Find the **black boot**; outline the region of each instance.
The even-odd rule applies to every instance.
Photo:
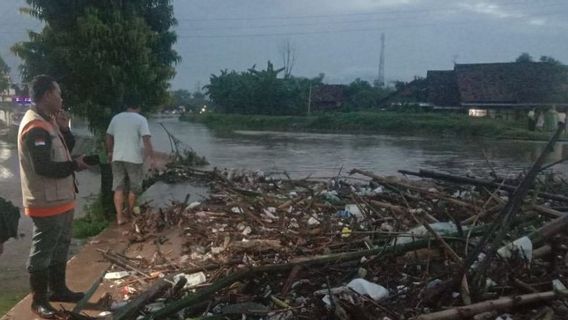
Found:
[[[54,319],[56,314],[56,310],[50,305],[47,298],[48,280],[48,273],[46,269],[45,271],[35,272],[30,273],[30,283],[32,291],[32,303],[31,308],[33,312],[42,318],[47,319]]]
[[[84,293],[80,292],[74,292],[69,289],[66,284],[66,264],[58,264],[50,267],[49,270],[49,285],[51,293],[49,299],[50,301],[71,302],[78,302],[84,297]]]

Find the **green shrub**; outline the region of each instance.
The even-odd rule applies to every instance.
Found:
[[[107,220],[102,202],[102,198],[100,194],[95,200],[85,206],[86,216],[82,218],[75,219],[73,229],[73,234],[75,238],[82,239],[95,236],[104,230],[111,223]]]
[[[79,218],[74,221],[73,233],[74,237],[79,239],[83,239],[95,236],[102,232],[102,231],[108,227],[109,222],[105,220],[93,220],[87,216],[83,218]]]
[[[523,121],[511,121],[482,118],[472,118],[465,114],[459,113],[411,112],[385,111],[376,112],[322,113],[309,116],[275,116],[208,113],[200,115],[191,115],[185,116],[180,120],[200,122],[212,129],[224,131],[241,130],[307,131],[312,132],[363,133],[373,133],[407,135],[425,134],[430,135],[452,135],[456,136],[540,140],[546,140],[550,134],[528,131]]]

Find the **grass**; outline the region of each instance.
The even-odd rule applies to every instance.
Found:
[[[481,137],[505,139],[544,140],[548,139],[549,134],[540,132],[533,132],[526,130],[524,121],[511,121],[482,118],[473,118],[463,114],[451,113],[409,113],[385,111],[379,112],[327,113],[307,117],[293,116],[273,116],[251,115],[221,114],[213,113],[184,116],[180,120],[200,122],[215,130],[263,130],[288,131],[351,133],[376,133],[406,135],[418,135],[422,134],[431,135]]]
[[[88,213],[85,217],[74,220],[73,231],[73,236],[79,239],[83,239],[95,236],[101,232],[108,227],[109,223],[105,216],[105,211],[103,207],[102,201],[102,197],[99,195],[95,200],[85,206],[85,211]]]
[[[0,291],[0,316],[4,315],[12,308],[21,300],[27,295],[27,291],[21,291],[23,292],[9,293],[1,293]]]
[[[102,232],[109,225],[109,221],[94,220],[88,217],[83,218],[79,218],[74,221],[73,232],[74,237],[80,239],[84,239],[95,236]]]

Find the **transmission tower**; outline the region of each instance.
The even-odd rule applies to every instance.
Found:
[[[384,61],[385,41],[385,35],[383,32],[381,35],[381,45],[380,58],[378,74],[378,86],[382,87],[385,85],[384,72]]]

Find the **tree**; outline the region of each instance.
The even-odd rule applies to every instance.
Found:
[[[369,82],[358,78],[348,85],[346,92],[346,106],[348,111],[356,110],[369,109],[377,107],[381,99],[391,93],[391,89],[376,85],[372,86]]]
[[[548,56],[541,56],[539,60],[540,62],[545,63],[546,63],[558,66],[562,65],[562,63],[558,60],[552,57]]]
[[[171,93],[171,104],[173,107],[186,106],[190,104],[192,97],[192,93],[187,90],[183,89],[179,89],[172,92]]]
[[[210,84],[205,87],[210,98],[215,104],[217,111],[228,113],[277,115],[296,115],[304,113],[310,85],[320,84],[323,76],[312,79],[294,77],[282,78],[277,77],[285,68],[275,69],[273,65],[269,60],[266,70],[256,70],[255,66],[244,72],[222,70],[219,75],[211,75]]]
[[[515,62],[520,63],[524,63],[533,62],[533,58],[530,54],[525,52],[526,53],[522,53],[515,61]]]
[[[143,112],[151,112],[167,99],[168,82],[175,74],[173,66],[180,58],[172,48],[177,36],[171,29],[176,22],[173,16],[173,7],[170,0],[121,1],[105,0],[96,1],[78,0],[71,5],[66,0],[26,0],[30,7],[23,10],[44,22],[45,26],[40,33],[29,32],[29,40],[15,45],[11,49],[25,62],[21,67],[22,76],[26,82],[38,74],[46,73],[55,77],[62,87],[65,103],[70,106],[72,112],[86,117],[92,130],[97,133],[104,132],[112,116],[121,111],[126,100],[137,102],[141,105]]]
[[[3,91],[8,89],[10,84],[8,78],[10,70],[8,66],[2,58],[0,55],[0,93],[4,92]]]
[[[284,77],[288,79],[291,75],[295,62],[296,55],[295,57],[296,50],[295,46],[288,40],[283,43],[279,49],[279,51],[281,55],[284,71]]]
[[[205,100],[206,98],[205,94],[199,91],[197,91],[192,94],[192,98],[198,100]]]
[[[180,106],[184,106],[187,111],[198,112],[203,106],[208,104],[206,95],[199,91],[192,93],[185,89],[181,89],[170,92],[170,100],[166,107],[169,109],[174,109]]]
[[[42,21],[45,26],[39,33],[30,31],[28,40],[14,45],[11,50],[24,61],[20,69],[24,81],[29,81],[37,74],[49,74],[57,79],[62,89],[64,102],[70,108],[72,113],[86,117],[90,128],[98,136],[100,146],[105,131],[113,115],[123,110],[125,102],[139,104],[143,112],[151,112],[168,98],[169,81],[175,74],[174,65],[180,58],[172,48],[177,36],[172,29],[176,22],[170,0],[141,0],[137,1],[115,0],[26,0],[29,6],[21,10]],[[112,178],[110,164],[101,165],[101,186],[102,202],[106,213],[113,211],[111,186]]]

